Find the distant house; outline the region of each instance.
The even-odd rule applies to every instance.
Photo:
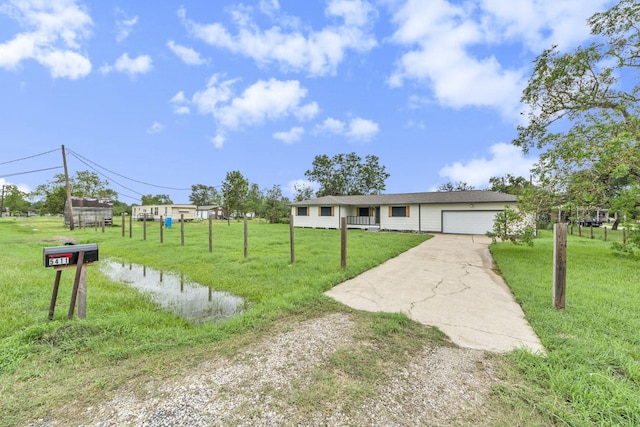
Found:
[[[198,206],[196,213],[196,218],[203,220],[206,220],[210,218],[215,219],[227,219],[226,209],[221,206]]]
[[[196,217],[196,206],[187,204],[173,204],[169,205],[132,205],[132,219],[135,220],[159,221],[168,217],[171,217],[173,221],[180,221],[182,217],[186,221],[193,221]]]
[[[475,190],[473,191],[437,192],[350,196],[327,196],[293,203],[291,213],[295,226],[319,228],[340,228],[341,218],[346,218],[347,228],[352,228],[461,234],[483,234],[492,230],[495,216],[499,212],[504,211],[505,206],[516,207],[516,196],[496,192]]]
[[[105,225],[111,225],[113,214],[113,204],[111,200],[107,199],[80,197],[71,197],[71,201],[74,226],[79,227],[91,227],[100,225],[104,222]],[[65,225],[70,227],[68,202],[65,202],[64,213]]]

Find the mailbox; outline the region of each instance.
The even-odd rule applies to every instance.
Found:
[[[76,265],[80,251],[84,251],[83,263],[88,263],[98,261],[98,244],[84,244],[80,245],[69,245],[53,247],[47,247],[43,248],[44,267],[70,266]]]

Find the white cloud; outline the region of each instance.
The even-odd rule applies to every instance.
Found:
[[[174,113],[180,115],[188,115],[191,111],[189,106],[189,102],[186,98],[183,91],[179,91],[169,102],[173,105]]]
[[[181,91],[170,100],[174,107],[174,112],[178,114],[183,113],[190,105],[194,105],[200,114],[211,114],[218,128],[218,134],[213,140],[215,146],[221,147],[226,140],[226,134],[241,127],[261,125],[268,121],[276,121],[292,117],[298,120],[305,120],[313,118],[317,114],[318,108],[316,102],[302,103],[307,94],[307,89],[300,86],[300,82],[294,80],[282,81],[274,79],[266,80],[260,80],[245,88],[241,94],[236,94],[234,87],[239,79],[222,80],[221,75],[217,74],[210,78],[205,89],[194,94],[189,101]],[[294,138],[298,130],[292,131],[288,138]],[[282,132],[276,138],[280,139],[287,138]]]
[[[196,92],[193,97],[192,101],[197,107],[199,112],[204,114],[213,113],[219,108],[219,105],[228,102],[233,96],[233,85],[238,80],[232,79],[219,82],[220,75],[216,74],[209,79],[206,89],[200,92]]]
[[[439,175],[453,182],[463,181],[477,188],[484,188],[488,185],[490,177],[499,177],[508,174],[528,178],[531,170],[536,160],[523,157],[521,149],[510,144],[502,143],[493,144],[489,149],[491,158],[477,158],[469,160],[465,162],[455,162],[440,169]]]
[[[520,46],[530,54],[538,54],[541,50],[554,44],[572,46],[589,36],[586,20],[593,12],[602,8],[610,0],[569,0],[561,2],[554,0],[471,0],[463,2],[407,0],[401,7],[394,10],[392,21],[397,27],[391,41],[407,48],[396,63],[395,70],[389,78],[389,84],[393,87],[401,86],[408,79],[422,84],[432,92],[434,98],[442,105],[454,108],[470,106],[489,107],[499,111],[506,119],[516,119],[520,108],[519,101],[529,70],[524,68],[511,66],[507,63],[512,57],[499,58],[497,51],[491,51],[491,46],[508,44],[514,47]]]
[[[370,120],[357,117],[352,119],[347,123],[338,119],[330,118],[325,119],[322,123],[316,126],[317,131],[341,135],[353,140],[367,141],[374,137],[379,131],[379,125],[376,123]]]
[[[334,0],[329,3],[325,12],[327,16],[342,18],[344,24],[337,26],[328,26],[318,31],[309,30],[305,33],[295,30],[286,31],[283,27],[290,25],[292,18],[283,18],[283,23],[264,30],[259,28],[247,13],[246,8],[233,10],[232,15],[238,28],[237,34],[232,34],[221,23],[199,24],[186,18],[186,11],[182,7],[178,12],[192,35],[210,44],[251,58],[261,65],[276,63],[285,71],[303,71],[313,75],[335,74],[347,51],[367,52],[378,44],[369,29],[376,14],[372,5],[365,0]],[[271,14],[279,8],[277,2],[262,2],[261,9]]]
[[[287,144],[291,144],[295,142],[299,141],[304,133],[304,128],[302,127],[296,126],[285,132],[276,132],[272,135],[274,139],[277,139]]]
[[[182,60],[185,64],[190,65],[201,65],[206,63],[206,61],[200,57],[200,54],[194,50],[194,49],[176,44],[174,41],[170,41],[166,44],[172,52]]]
[[[116,13],[123,18],[116,21],[116,41],[121,42],[128,38],[134,27],[138,21],[138,15],[131,18],[128,18],[123,10],[117,7]]]
[[[346,134],[348,137],[353,139],[367,141],[374,137],[379,131],[379,125],[372,121],[365,119],[359,118],[355,118],[350,121],[348,130]]]
[[[211,138],[213,143],[216,148],[222,148],[226,140],[225,136],[221,133],[218,133],[215,137]]]
[[[161,132],[164,130],[164,126],[160,123],[159,122],[155,122],[147,129],[147,133],[152,134],[156,134]]]
[[[127,53],[125,53],[119,57],[113,65],[105,65],[101,68],[101,72],[107,74],[113,71],[125,73],[132,77],[133,77],[139,74],[144,74],[148,72],[152,69],[152,58],[148,55],[140,55],[135,58],[130,58]]]
[[[242,125],[252,125],[261,124],[268,120],[284,118],[297,113],[306,106],[300,104],[302,100],[307,94],[307,90],[301,87],[299,81],[283,81],[271,79],[267,81],[261,80],[245,89],[241,95],[234,98],[228,103],[215,110],[213,114],[220,126],[230,129],[235,129]]]
[[[337,134],[344,134],[346,126],[344,122],[337,119],[331,118],[326,118],[323,123],[316,126],[319,131],[332,133]]]
[[[45,2],[37,0],[12,0],[0,6],[0,13],[6,14],[20,25],[25,30],[15,35],[12,39],[0,44],[0,68],[15,69],[21,65],[23,61],[31,59],[50,69],[52,77],[76,79],[83,77],[90,73],[92,66],[85,53],[81,51],[81,41],[90,36],[93,23],[91,18],[87,12],[73,0],[62,0],[55,2]]]

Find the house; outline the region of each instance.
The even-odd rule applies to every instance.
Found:
[[[198,206],[196,212],[196,218],[202,220],[206,220],[210,218],[215,219],[227,219],[226,209],[221,206]]]
[[[453,192],[430,192],[395,194],[344,196],[327,196],[293,203],[291,213],[295,226],[319,228],[340,228],[341,218],[346,218],[348,228],[426,232],[434,232],[458,234],[484,234],[493,229],[495,215],[504,210],[505,206],[516,207],[516,196],[492,191],[473,190]]]
[[[169,205],[132,205],[132,218],[135,220],[159,221],[163,218],[171,217],[175,221],[180,221],[183,215],[184,221],[193,221],[196,217],[196,206],[187,204],[173,204]]]
[[[79,227],[93,227],[101,224],[112,225],[113,207],[112,200],[106,199],[83,197],[71,197],[71,202],[74,226]],[[64,210],[65,226],[70,226],[68,201],[66,200]]]

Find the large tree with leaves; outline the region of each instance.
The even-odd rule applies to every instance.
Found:
[[[546,50],[536,59],[533,73],[524,92],[522,101],[529,106],[528,124],[518,128],[518,136],[514,143],[526,152],[532,148],[543,150],[535,170],[543,186],[556,190],[586,197],[574,202],[621,210],[626,212],[636,210],[640,202],[627,197],[629,193],[636,194],[640,181],[640,128],[639,111],[640,81],[638,73],[640,66],[640,3],[633,0],[623,0],[608,11],[593,15],[588,22],[597,41],[568,53],[562,53],[555,47]]]
[[[188,199],[194,204],[198,206],[216,205],[220,205],[222,197],[218,190],[215,187],[202,184],[195,184],[190,187],[192,191]]]
[[[154,195],[148,194],[141,196],[141,201],[142,205],[164,205],[173,204],[173,202],[168,194],[158,194]]]
[[[226,174],[225,180],[222,184],[222,190],[225,206],[230,216],[232,213],[243,214],[246,212],[246,207],[249,190],[249,181],[238,171],[231,171]]]
[[[363,195],[379,194],[386,188],[385,181],[390,175],[386,172],[385,167],[379,164],[379,158],[374,155],[367,155],[364,160],[354,152],[347,154],[338,154],[331,157],[324,155],[319,155],[314,158],[311,169],[304,172],[311,182],[316,182],[321,186],[315,196]]]
[[[106,198],[113,200],[117,200],[117,193],[108,187],[109,183],[107,180],[102,180],[97,173],[88,171],[79,171],[73,176],[69,177],[71,195],[79,197]],[[59,214],[63,213],[66,200],[66,186],[64,174],[56,174],[52,180],[44,184],[39,185],[34,192],[34,195],[44,199],[39,213]]]

